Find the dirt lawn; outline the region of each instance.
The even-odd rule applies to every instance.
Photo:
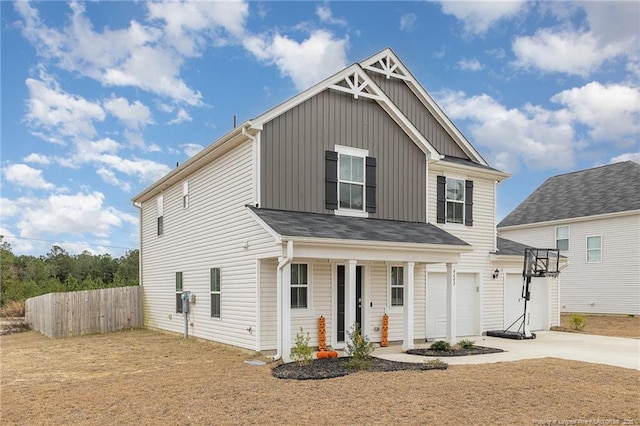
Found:
[[[606,420],[620,422],[607,424],[640,424],[640,371],[554,359],[548,359],[470,366],[452,366],[443,371],[361,372],[338,378],[316,381],[277,380],[270,373],[271,365],[256,367],[245,365],[243,361],[257,358],[253,354],[195,339],[185,340],[175,335],[145,330],[135,330],[109,334],[53,340],[32,331],[0,337],[1,367],[0,424],[137,424],[399,424],[546,424],[535,422],[579,420],[593,423]]]
[[[581,333],[640,339],[640,317],[623,315],[603,315],[583,314],[585,326]],[[573,314],[561,313],[561,327],[557,330],[576,332],[570,329],[569,317]]]

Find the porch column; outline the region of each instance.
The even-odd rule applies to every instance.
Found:
[[[291,362],[291,349],[292,345],[291,332],[291,261],[283,267],[281,279],[282,279],[282,334],[282,358],[284,362]]]
[[[456,275],[455,264],[449,263],[446,264],[447,274],[447,314],[446,337],[446,341],[452,345],[456,343],[456,313]]]
[[[355,310],[356,304],[356,268],[357,260],[348,260],[347,269],[345,275],[345,333],[347,333],[352,327],[356,321],[356,314]],[[345,334],[345,342],[348,338]]]
[[[403,350],[413,349],[414,345],[414,338],[413,340],[414,332],[414,270],[415,262],[408,262],[405,264],[404,281],[403,307],[404,315],[404,325]]]

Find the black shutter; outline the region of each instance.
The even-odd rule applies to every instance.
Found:
[[[333,151],[325,151],[325,208],[331,210],[336,210],[338,207],[337,193],[338,177],[338,153]]]
[[[465,226],[473,226],[473,185],[474,187],[473,181],[469,180],[465,180]]]
[[[445,223],[446,191],[446,176],[437,176],[437,223]]]
[[[366,157],[366,211],[370,213],[376,213],[376,158],[370,157]]]

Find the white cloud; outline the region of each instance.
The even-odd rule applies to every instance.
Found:
[[[608,61],[626,57],[628,69],[632,72],[639,72],[637,65],[639,61],[638,48],[640,44],[640,33],[637,26],[640,21],[640,9],[635,2],[584,2],[573,4],[569,7],[554,7],[550,9],[563,24],[558,28],[544,28],[539,30],[532,36],[517,37],[511,45],[517,58],[514,64],[519,67],[539,69],[548,72],[558,72],[583,76],[588,76]],[[571,16],[583,12],[586,16],[587,28],[567,28],[567,21],[570,22]]]
[[[507,171],[516,171],[522,162],[533,168],[564,168],[573,164],[573,149],[574,135],[569,114],[564,111],[550,111],[540,107],[526,105],[521,109],[507,108],[486,94],[468,97],[462,92],[443,92],[439,102],[450,117],[455,120],[467,121],[473,142],[488,151],[496,166]]]
[[[493,25],[500,20],[516,16],[526,7],[526,2],[522,0],[509,1],[500,0],[496,1],[440,1],[440,3],[443,13],[452,15],[463,22],[465,33],[481,34],[485,32]]]
[[[463,58],[462,60],[458,61],[457,65],[459,69],[463,70],[464,71],[477,71],[482,70],[483,66],[477,59],[473,58],[471,59]]]
[[[348,24],[347,21],[341,18],[335,18],[329,6],[325,3],[324,5],[320,5],[316,7],[316,14],[322,22],[329,24],[346,26]]]
[[[186,144],[180,145],[181,148],[183,148],[183,152],[189,157],[191,157],[199,152],[204,148],[202,145],[193,143],[190,143]]]
[[[144,183],[151,183],[159,179],[171,170],[168,166],[146,159],[140,159],[134,158],[132,159],[122,158],[118,156],[105,154],[98,157],[97,161],[111,168],[127,175],[134,176]]]
[[[590,136],[594,139],[602,141],[610,141],[620,146],[638,143],[638,135],[640,135],[640,89],[619,84],[612,84],[604,85],[598,82],[591,82],[582,87],[569,89],[561,92],[552,97],[551,100],[564,106],[570,114],[572,119],[587,126],[590,130]]]
[[[53,184],[46,181],[42,176],[42,171],[23,164],[12,164],[3,168],[3,173],[6,180],[20,187],[23,187],[36,189],[51,190],[55,188]]]
[[[26,82],[30,97],[27,102],[28,112],[26,116],[29,122],[37,127],[56,130],[62,135],[75,137],[79,136],[94,137],[97,133],[93,123],[97,121],[104,121],[105,113],[100,104],[91,102],[82,97],[66,93],[53,81],[46,82],[29,78]]]
[[[167,124],[171,125],[175,124],[179,124],[186,121],[191,121],[193,120],[191,116],[189,115],[187,111],[182,108],[180,108],[175,118],[169,121]]]
[[[105,182],[118,187],[123,191],[127,193],[131,192],[131,185],[118,179],[114,172],[108,169],[101,167],[96,172],[102,179]]]
[[[51,160],[46,156],[41,154],[36,153],[32,153],[22,159],[22,160],[28,163],[32,163],[44,165],[48,165],[51,164]]]
[[[125,98],[119,97],[113,97],[103,102],[104,108],[112,114],[121,120],[131,129],[139,129],[145,125],[153,123],[152,122],[150,109],[138,100],[131,103]]]
[[[244,41],[245,48],[255,55],[257,59],[267,63],[276,65],[280,71],[281,75],[291,77],[297,89],[303,90],[320,81],[335,72],[345,67],[346,57],[347,39],[337,39],[327,30],[317,30],[312,32],[308,38],[300,43],[285,36],[277,34],[272,38],[257,36],[247,37]]]
[[[415,13],[411,12],[401,16],[400,21],[400,30],[405,31],[410,31],[414,29],[415,28],[415,24],[418,16]]]
[[[633,153],[625,153],[612,158],[609,163],[614,163],[628,161],[633,161],[640,164],[640,152],[637,152]]]

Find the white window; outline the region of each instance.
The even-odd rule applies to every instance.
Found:
[[[157,235],[163,235],[164,231],[163,222],[163,195],[160,195],[157,199]]]
[[[308,308],[308,291],[309,285],[308,276],[308,264],[291,264],[291,309],[304,309]]]
[[[403,284],[404,280],[404,268],[400,266],[392,266],[390,269],[390,305],[393,307],[403,307],[404,288]]]
[[[335,145],[335,149],[338,154],[338,210],[347,210],[365,213],[365,208],[366,204],[365,199],[365,173],[366,169],[365,164],[365,160],[368,155],[368,151],[354,148]]]
[[[556,249],[563,251],[569,251],[569,226],[559,226],[555,228],[556,232]]]
[[[176,272],[175,276],[176,300],[176,313],[183,313],[182,295],[183,291],[183,276],[182,272]]]
[[[210,284],[211,306],[211,318],[220,318],[221,314],[221,292],[220,277],[220,268],[210,268]]]
[[[183,208],[186,209],[188,208],[189,204],[189,190],[188,181],[185,181],[183,184],[183,195],[182,200]]]
[[[464,224],[465,197],[465,180],[453,178],[446,178],[446,223]]]
[[[587,263],[600,263],[602,260],[602,240],[601,236],[587,236],[587,248],[586,255]]]

